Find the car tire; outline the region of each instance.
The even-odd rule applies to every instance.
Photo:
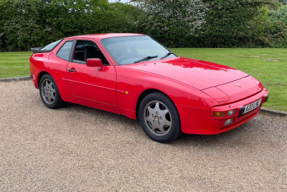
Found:
[[[48,108],[53,109],[57,109],[63,106],[64,102],[61,98],[59,90],[55,81],[51,75],[47,74],[46,74],[41,77],[39,87],[40,96],[43,102]]]
[[[140,104],[138,113],[139,117],[139,121],[143,129],[147,136],[148,136],[153,140],[161,143],[165,143],[170,142],[179,138],[182,134],[179,114],[176,107],[170,98],[164,94],[159,92],[153,92],[144,97]]]

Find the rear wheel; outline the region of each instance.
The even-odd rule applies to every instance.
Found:
[[[152,140],[163,143],[169,142],[174,140],[180,137],[182,133],[181,131],[180,120],[178,112],[175,106],[171,100],[165,95],[161,93],[156,92],[148,95],[143,99],[139,107],[139,120],[142,127],[145,132]]]
[[[47,107],[51,109],[55,109],[60,108],[64,104],[63,100],[62,100],[56,83],[52,76],[48,74],[44,74],[40,80],[39,89],[41,98],[43,102]]]

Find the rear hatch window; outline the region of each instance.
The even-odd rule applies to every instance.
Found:
[[[41,47],[32,48],[31,50],[35,53],[43,53],[52,51],[62,40],[63,39],[56,41],[41,48]]]
[[[45,46],[46,47],[44,47],[39,50],[48,51],[52,51],[62,40],[63,39],[59,40],[50,44]]]

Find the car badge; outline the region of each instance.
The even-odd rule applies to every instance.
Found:
[[[241,85],[239,84],[235,84],[239,87],[241,87]]]

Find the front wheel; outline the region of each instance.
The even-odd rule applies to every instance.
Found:
[[[44,74],[40,80],[39,89],[41,98],[43,102],[47,107],[51,109],[55,109],[59,108],[64,104],[63,100],[62,100],[56,83],[52,76],[48,74]]]
[[[174,140],[180,137],[182,133],[181,131],[180,120],[178,112],[175,106],[171,100],[165,95],[159,92],[155,92],[146,96],[141,102],[139,109],[139,120],[142,127],[144,131],[152,140],[163,143],[169,142]]]

